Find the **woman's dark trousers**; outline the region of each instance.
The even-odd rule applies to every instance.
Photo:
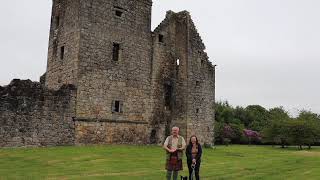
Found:
[[[194,180],[200,180],[199,174],[200,168],[201,163],[200,162],[198,163],[197,161],[194,171],[195,171],[195,175],[196,179]],[[188,163],[189,175],[189,180],[191,180],[191,177],[193,169],[192,170],[191,164],[193,163]]]

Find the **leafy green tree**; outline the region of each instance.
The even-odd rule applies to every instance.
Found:
[[[269,112],[263,107],[259,105],[250,105],[245,108],[245,109],[247,113],[247,119],[245,123],[246,127],[247,127],[253,130],[261,132],[269,123]]]
[[[222,141],[222,137],[223,125],[225,124],[218,121],[216,121],[214,125],[214,135],[215,143],[218,144],[222,144],[223,140]]]
[[[282,148],[285,148],[286,145],[288,145],[291,139],[290,136],[290,128],[288,124],[290,123],[290,120],[288,119],[278,119],[280,120],[276,120],[272,121],[270,125],[264,128],[263,133],[262,131],[263,137],[263,141],[268,143],[272,143],[273,145],[278,144],[280,144]]]
[[[233,132],[233,136],[231,138],[231,142],[234,144],[240,144],[247,143],[247,139],[244,136],[243,131],[245,128],[243,124],[239,123],[235,124],[236,123],[231,123],[230,126]]]
[[[243,124],[246,126],[250,125],[249,124],[247,120],[248,119],[248,115],[245,109],[245,108],[238,106],[234,109],[234,118],[237,119],[238,122],[241,122],[236,124],[238,124],[242,123]]]
[[[311,112],[312,111],[301,110],[297,118],[296,118],[289,124],[290,126],[290,135],[292,143],[292,144],[300,146],[299,147],[301,150],[303,145],[307,145],[309,149],[310,149],[312,145],[320,141],[320,120],[319,116],[315,113]]]
[[[306,125],[306,121],[298,120],[292,120],[294,121],[290,121],[289,125],[290,129],[290,140],[291,144],[296,145],[301,149],[304,144],[311,144],[312,136],[311,129],[308,128],[310,127]]]
[[[229,105],[227,101],[223,102],[217,102],[215,108],[216,108],[215,119],[218,122],[224,122],[228,123],[229,121],[233,119],[233,108]]]
[[[320,143],[320,115],[319,115],[310,111],[301,110],[297,118],[291,118],[286,110],[282,107],[276,107],[268,110],[259,105],[250,105],[245,108],[238,106],[234,108],[227,101],[223,102],[217,102],[215,107],[216,111],[215,117],[216,121],[215,128],[215,138],[217,143],[224,143],[229,140],[233,143],[243,143],[247,141],[243,134],[243,129],[250,129],[258,133],[262,132],[263,142],[265,143],[280,144],[283,148],[287,145],[298,145],[300,149],[304,145],[306,145],[310,148],[314,143]]]
[[[290,118],[289,114],[286,110],[285,111],[283,107],[277,107],[269,109],[269,117],[271,121],[278,121],[289,120]]]
[[[285,108],[281,107],[277,107],[269,109],[269,121],[270,121],[269,125],[265,126],[262,132],[263,138],[263,142],[268,143],[270,143],[274,145],[276,144],[280,144],[282,148],[289,144],[289,134],[290,128],[289,130],[288,124],[291,119],[288,112],[283,109]]]
[[[302,110],[299,112],[299,114],[297,118],[297,119],[301,120],[312,121],[320,121],[320,116],[317,114],[310,111]]]

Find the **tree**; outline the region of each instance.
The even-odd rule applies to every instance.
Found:
[[[224,123],[218,122],[216,122],[215,125],[215,141],[222,144],[229,145],[229,144],[234,136],[234,134],[233,130],[230,125]]]
[[[291,119],[288,112],[283,109],[283,107],[276,107],[274,108],[269,109],[269,124],[263,128],[262,135],[263,133],[263,141],[266,143],[270,143],[274,145],[276,144],[280,144],[283,149],[288,143],[289,145],[289,129],[288,124]]]
[[[223,140],[222,139],[222,132],[223,124],[225,124],[218,121],[216,121],[214,127],[214,135],[215,143],[217,144],[221,144]]]
[[[245,108],[238,106],[234,109],[234,118],[241,122],[241,124],[245,124],[243,125],[248,126],[249,124],[247,120],[248,120],[248,115],[245,109]]]
[[[320,121],[320,116],[317,114],[310,111],[304,110],[300,110],[299,114],[297,118],[297,119],[301,120],[312,121]]]
[[[245,123],[246,127],[248,127],[253,130],[258,131],[262,131],[269,123],[269,113],[266,109],[259,105],[250,105],[245,108],[245,109],[247,113],[247,119]]]
[[[277,107],[269,109],[269,115],[270,121],[278,121],[289,120],[290,118],[289,114],[286,110],[285,111],[283,107]]]
[[[245,129],[244,125],[240,123],[234,124],[236,123],[231,123],[230,126],[233,132],[233,137],[232,135],[231,142],[234,144],[241,144],[246,143],[246,138],[243,133],[243,129]]]
[[[233,113],[233,108],[229,105],[227,101],[223,102],[217,102],[215,108],[216,108],[215,119],[217,122],[221,122],[230,123],[228,122],[234,118]]]
[[[290,138],[290,129],[289,125],[290,119],[281,119],[277,120],[273,120],[269,126],[265,127],[262,133],[264,142],[272,143],[273,145],[278,144],[280,144],[282,148],[289,144]]]

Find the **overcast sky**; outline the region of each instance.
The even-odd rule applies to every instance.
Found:
[[[186,10],[190,12],[206,46],[206,50],[212,62],[218,65],[216,75],[216,100],[227,100],[233,105],[241,105],[258,104],[267,108],[279,106],[283,106],[292,113],[296,113],[298,109],[305,109],[320,113],[320,86],[318,69],[320,65],[320,0],[158,0],[154,0],[152,24],[154,29],[164,18],[167,10],[179,11]],[[0,20],[1,24],[0,33],[0,85],[6,85],[14,78],[37,80],[45,72],[51,11],[51,0],[9,0],[1,2],[0,10]]]

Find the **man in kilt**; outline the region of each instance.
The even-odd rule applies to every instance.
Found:
[[[186,146],[186,143],[183,137],[179,135],[179,129],[178,127],[174,127],[173,126],[171,134],[173,135],[167,137],[164,143],[163,147],[166,151],[166,164],[167,176],[166,174],[167,180],[171,180],[171,177],[173,177],[173,180],[177,180],[178,174],[179,171],[184,169],[183,168],[182,162],[183,152]]]

